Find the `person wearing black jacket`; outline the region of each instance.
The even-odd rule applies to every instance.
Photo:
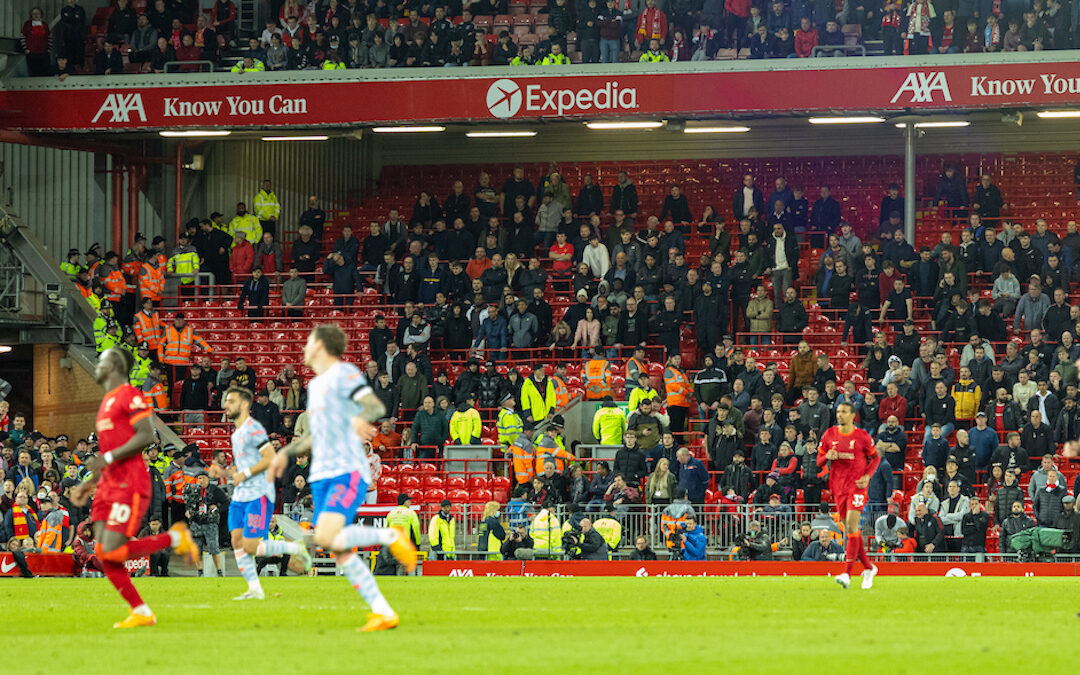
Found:
[[[645,454],[636,444],[636,430],[627,430],[624,434],[624,444],[616,453],[614,460],[614,467],[613,474],[622,474],[629,485],[638,485],[641,479],[648,475]]]
[[[258,392],[256,400],[251,406],[251,417],[261,424],[268,434],[278,433],[281,425],[281,415],[277,404],[269,400],[267,389],[262,389]]]
[[[635,185],[629,179],[626,171],[620,171],[616,185],[612,189],[612,194],[609,206],[610,212],[613,214],[621,210],[628,218],[632,218],[636,217],[638,210],[638,197]]]
[[[948,436],[955,427],[955,400],[947,392],[947,388],[944,382],[940,380],[934,384],[934,394],[927,398],[923,406],[926,430],[924,440],[930,436],[930,426],[935,423],[942,425],[942,436]]]
[[[916,551],[920,553],[932,553],[936,551],[940,552],[945,550],[944,528],[940,519],[937,514],[929,512],[925,503],[920,502],[915,505],[916,520],[910,526],[915,535],[916,543]]]
[[[525,525],[519,525],[513,531],[508,534],[501,547],[500,551],[504,560],[513,560],[519,558],[517,551],[528,552],[528,556],[522,554],[521,558],[527,558],[531,559],[534,543]]]
[[[961,524],[962,541],[960,553],[985,553],[987,532],[990,520],[989,515],[983,510],[979,499],[969,499],[970,511],[962,517]]]
[[[748,499],[754,483],[753,473],[743,460],[743,452],[740,448],[734,451],[731,463],[727,465],[723,472],[720,483],[721,494],[727,494],[729,489],[733,490],[744,502]]]
[[[110,39],[105,40],[103,51],[99,52],[95,55],[95,75],[117,75],[123,73],[123,63],[121,55],[114,42]]]
[[[980,183],[975,189],[972,205],[972,209],[984,219],[996,219],[1000,216],[1000,212],[1004,202],[999,188],[991,182],[991,175],[983,174],[980,178]]]
[[[1021,431],[1021,444],[1027,451],[1029,457],[1035,456],[1040,457],[1047,454],[1053,454],[1055,447],[1053,432],[1049,424],[1042,420],[1041,413],[1037,410],[1031,410],[1029,423],[1025,425]],[[1032,403],[1036,399],[1032,397]]]
[[[187,411],[205,411],[210,409],[213,390],[208,380],[202,376],[202,369],[199,364],[195,364],[190,367],[189,377],[183,381],[181,390],[180,403],[180,409]]]
[[[481,375],[479,371],[479,361],[474,358],[470,358],[467,363],[467,369],[459,375],[454,385],[454,404],[457,405],[466,401],[469,396],[478,396],[480,388]]]
[[[648,312],[643,308],[639,307],[637,300],[631,297],[627,299],[626,310],[620,316],[617,331],[616,345],[629,346],[643,345],[647,342],[649,330],[648,319]]]
[[[820,191],[821,198],[814,203],[811,212],[811,231],[831,233],[839,227],[842,217],[840,204],[831,196],[830,189],[826,186],[821,186]]]
[[[733,211],[736,219],[741,219],[747,215],[751,206],[756,209],[759,214],[764,213],[765,209],[765,204],[763,192],[755,185],[754,175],[746,174],[743,179],[743,185],[736,189],[733,195]],[[747,196],[751,197],[751,204],[746,204]]]
[[[504,377],[496,371],[494,363],[489,361],[479,381],[479,392],[478,403],[481,408],[498,408],[506,390],[506,382]]]
[[[676,223],[688,223],[693,221],[693,217],[690,210],[687,198],[681,191],[680,185],[671,185],[669,194],[664,199],[661,215],[659,217],[661,221],[669,219]]]
[[[225,285],[231,283],[231,276],[229,268],[229,256],[232,246],[232,241],[227,233],[215,227],[211,219],[202,219],[199,224],[199,230],[194,239],[194,245],[207,270],[214,274],[215,283]],[[155,242],[164,239],[159,236],[154,238]]]
[[[244,309],[246,304],[248,317],[259,321],[266,316],[266,307],[269,303],[270,286],[268,280],[263,274],[262,267],[257,267],[253,270],[252,277],[247,280],[242,287],[238,303],[238,309]]]
[[[598,215],[602,213],[603,205],[603,197],[601,187],[594,182],[593,174],[586,174],[583,178],[583,183],[574,206],[574,211],[575,215],[588,218],[594,214]]]

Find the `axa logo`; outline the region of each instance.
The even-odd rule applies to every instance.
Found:
[[[952,98],[945,72],[936,71],[927,73],[921,72],[910,72],[891,100],[893,104],[906,93],[910,95],[908,102],[913,103],[930,103],[935,101],[935,93],[940,93],[944,102],[951,102]]]
[[[649,575],[647,571],[644,567],[640,567],[635,573],[635,577],[648,577]]]
[[[132,120],[132,114],[137,115],[139,121],[146,122],[146,116],[141,94],[135,93],[129,94],[115,93],[109,94],[93,118],[91,123],[97,123],[105,113],[111,113],[111,117],[107,121],[111,123],[126,123]]]
[[[469,569],[458,569],[456,568],[451,570],[448,576],[453,577],[474,577],[473,570]]]
[[[523,108],[527,111],[562,116],[566,114],[583,113],[595,110],[635,110],[639,108],[636,88],[620,88],[617,81],[609,81],[594,89],[584,87],[577,89],[546,89],[540,84],[530,84],[523,87],[511,79],[500,79],[490,85],[485,99],[490,115],[499,119],[509,119],[518,114]]]

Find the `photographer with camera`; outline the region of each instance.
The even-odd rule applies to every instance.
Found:
[[[704,529],[697,524],[696,517],[691,513],[679,527],[671,532],[668,537],[668,546],[673,558],[693,561],[704,561],[706,557],[706,537]]]
[[[828,530],[821,529],[817,531],[817,541],[810,544],[804,552],[801,558],[802,561],[836,561],[843,560],[845,555],[844,548],[833,538]]]
[[[518,525],[509,533],[500,550],[504,560],[517,560],[533,559],[533,539],[529,535],[527,528],[523,525]]]
[[[608,560],[608,546],[602,535],[593,527],[591,519],[583,518],[580,522],[578,528],[567,531],[563,538],[563,545],[568,557],[575,560]]]
[[[773,560],[771,538],[762,528],[760,521],[754,520],[749,522],[748,533],[736,538],[739,543],[738,558],[745,560]]]

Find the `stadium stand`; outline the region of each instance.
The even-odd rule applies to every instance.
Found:
[[[283,2],[278,16],[257,15],[229,0],[198,11],[198,3],[170,0],[161,6],[144,0],[113,0],[89,12],[77,3],[63,8],[56,23],[36,8],[23,26],[20,46],[28,56],[28,71],[33,76],[222,70],[237,73],[268,70],[467,66],[689,61],[830,56],[930,54],[1036,51],[1073,48],[1075,37],[1068,4],[1053,0],[1042,8],[1009,2],[989,20],[967,5],[934,7],[932,2],[886,3],[881,13],[845,4],[798,2],[789,7],[751,3],[715,3],[575,2],[474,2],[466,5],[368,6],[354,2]]]
[[[709,536],[733,556],[738,533],[728,516],[765,519],[777,547],[787,552],[793,528],[831,498],[813,462],[815,443],[839,402],[855,403],[862,427],[877,437],[893,472],[871,488],[872,513],[915,520],[915,505],[926,503],[948,525],[961,523],[948,484],[988,505],[995,526],[985,545],[993,552],[1014,493],[1041,523],[1055,523],[1067,488],[1080,488],[1080,471],[1060,451],[1080,430],[1076,405],[1076,279],[1080,243],[1074,220],[1076,156],[1063,153],[922,155],[917,167],[920,208],[915,242],[897,240],[898,195],[888,189],[903,168],[895,157],[553,163],[521,166],[521,181],[510,164],[384,167],[377,195],[326,214],[315,206],[281,231],[284,248],[259,232],[277,198],[266,185],[253,213],[192,219],[175,251],[142,241],[124,254],[73,251],[64,268],[102,309],[99,349],[119,340],[137,355],[137,380],[188,445],[159,460],[164,501],[178,501],[200,467],[227,460],[229,426],[217,410],[219,392],[234,382],[259,393],[253,414],[285,444],[303,423],[303,345],[310,327],[325,320],[342,323],[350,342],[349,359],[364,365],[391,413],[373,444],[382,470],[372,499],[386,505],[407,491],[432,519],[445,498],[473,530],[487,501],[507,503],[523,518],[546,499],[612,509],[629,533],[658,533],[649,519],[684,489],[707,515]],[[500,409],[507,396],[536,421],[604,396],[631,401],[639,383],[658,392],[654,408],[631,406],[627,429],[638,432],[638,451],[623,440],[623,421],[603,445],[621,446],[612,467],[591,454],[594,438],[553,429],[552,441],[576,456],[572,464],[552,448],[553,475],[536,459],[520,465]],[[302,518],[305,494],[302,463],[282,481],[279,505]],[[491,448],[489,457],[464,466],[443,455],[450,436]],[[165,267],[179,289],[133,315],[136,298],[154,297],[153,275]],[[203,284],[191,271],[201,257],[202,269],[229,270],[232,283]],[[557,405],[548,412],[533,370],[545,365]],[[456,410],[480,410],[480,433],[461,432]],[[611,315],[630,313],[636,295],[647,324],[637,327]],[[34,482],[66,485],[45,466],[32,469]],[[230,238],[236,242],[228,261],[217,260],[211,250]],[[90,438],[58,460],[74,462],[94,444]],[[950,551],[967,544],[958,527],[946,535]],[[798,237],[798,245],[764,248],[756,242]],[[786,279],[774,271],[783,259],[799,272]],[[24,439],[7,426],[6,452]],[[623,275],[620,252],[640,258]],[[663,459],[676,479],[670,486],[657,466]],[[24,434],[40,460],[43,439]],[[613,280],[637,278],[620,296]],[[477,205],[495,215],[491,224],[472,210]],[[701,301],[706,280],[718,302]],[[708,481],[692,482],[699,459]],[[164,371],[152,368],[155,340]],[[499,267],[516,258],[512,280]],[[418,411],[429,394],[436,409]],[[750,472],[731,460],[738,450]],[[7,475],[20,458],[8,454]],[[1018,490],[1004,477],[1015,470]],[[627,480],[611,489],[614,473]]]

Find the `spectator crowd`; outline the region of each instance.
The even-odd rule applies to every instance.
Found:
[[[198,68],[183,62],[206,61],[235,73],[290,70],[334,70],[350,68],[455,67],[474,65],[560,65],[586,63],[697,61],[718,58],[784,58],[851,54],[863,41],[880,40],[885,55],[1035,51],[1073,48],[1077,27],[1076,11],[1068,0],[1011,0],[993,4],[960,3],[950,0],[891,0],[839,6],[826,0],[803,0],[764,2],[705,0],[554,0],[529,5],[487,0],[441,4],[351,0],[279,0],[260,6],[264,20],[257,31],[238,31],[237,5],[231,0],[154,0],[138,8],[129,0],[113,0],[104,25],[95,33],[92,63],[86,63],[89,18],[78,0],[69,0],[55,23],[35,7],[23,27],[20,44],[31,75],[116,74],[127,72],[166,72],[166,64],[175,62],[172,73]]]

